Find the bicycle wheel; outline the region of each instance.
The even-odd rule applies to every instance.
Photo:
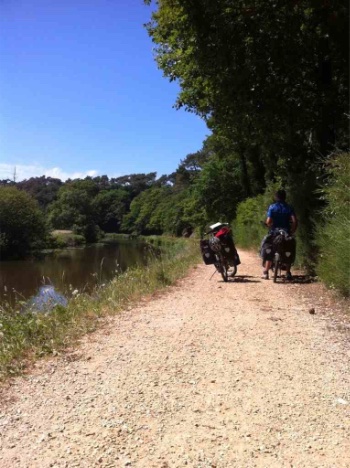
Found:
[[[276,253],[274,259],[274,273],[273,282],[276,283],[279,269],[280,269],[280,258],[278,253]]]
[[[225,260],[222,255],[218,255],[219,264],[218,262],[218,264],[219,270],[224,281],[225,282],[229,281],[228,280],[228,266]]]
[[[222,263],[221,266],[221,274],[224,281],[225,282],[229,281],[228,280],[228,271],[226,265]]]
[[[233,265],[235,266],[230,267],[228,272],[228,276],[230,277],[234,277],[236,275],[237,271],[237,265]]]

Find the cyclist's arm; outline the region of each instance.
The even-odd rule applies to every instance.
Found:
[[[291,234],[294,234],[298,226],[298,222],[297,218],[295,214],[292,214],[291,217]]]
[[[266,219],[265,224],[270,228],[272,228],[273,224],[272,213],[272,209],[273,205],[270,205],[268,208],[266,215]]]
[[[265,223],[270,229],[273,225],[273,221],[272,218],[268,216]]]

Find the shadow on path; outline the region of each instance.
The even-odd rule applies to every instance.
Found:
[[[244,282],[245,283],[260,283],[261,281],[257,278],[253,276],[247,275],[237,275],[233,277],[229,277],[229,281],[231,282],[240,283]],[[255,278],[256,279],[251,279],[251,278]]]
[[[286,276],[278,277],[277,279],[277,283],[282,284],[287,284],[285,285],[292,284],[308,284],[317,282],[317,280],[315,277],[308,275],[293,275],[293,276],[292,280],[288,280],[284,277]]]

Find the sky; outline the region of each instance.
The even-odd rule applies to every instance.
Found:
[[[156,171],[159,175],[172,173],[185,156],[200,149],[204,138],[210,133],[203,121],[193,114],[173,108],[179,88],[177,84],[169,82],[158,69],[153,57],[153,45],[143,25],[150,20],[151,8],[143,4],[143,0],[0,0],[0,179],[13,177],[16,171],[16,180],[43,175],[64,179],[107,174],[111,177],[132,173]]]

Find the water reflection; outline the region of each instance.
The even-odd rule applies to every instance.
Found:
[[[32,259],[17,261],[10,261],[0,262],[0,301],[7,301],[13,304],[17,300],[26,300],[40,292],[41,287],[49,285],[53,287],[55,291],[65,296],[69,294],[69,290],[75,289],[88,292],[97,284],[108,282],[120,271],[125,271],[128,267],[146,264],[149,256],[149,248],[144,244],[128,241],[112,245],[94,245],[79,249],[70,249],[54,252],[44,256],[40,259]],[[46,291],[50,291],[49,287]]]

